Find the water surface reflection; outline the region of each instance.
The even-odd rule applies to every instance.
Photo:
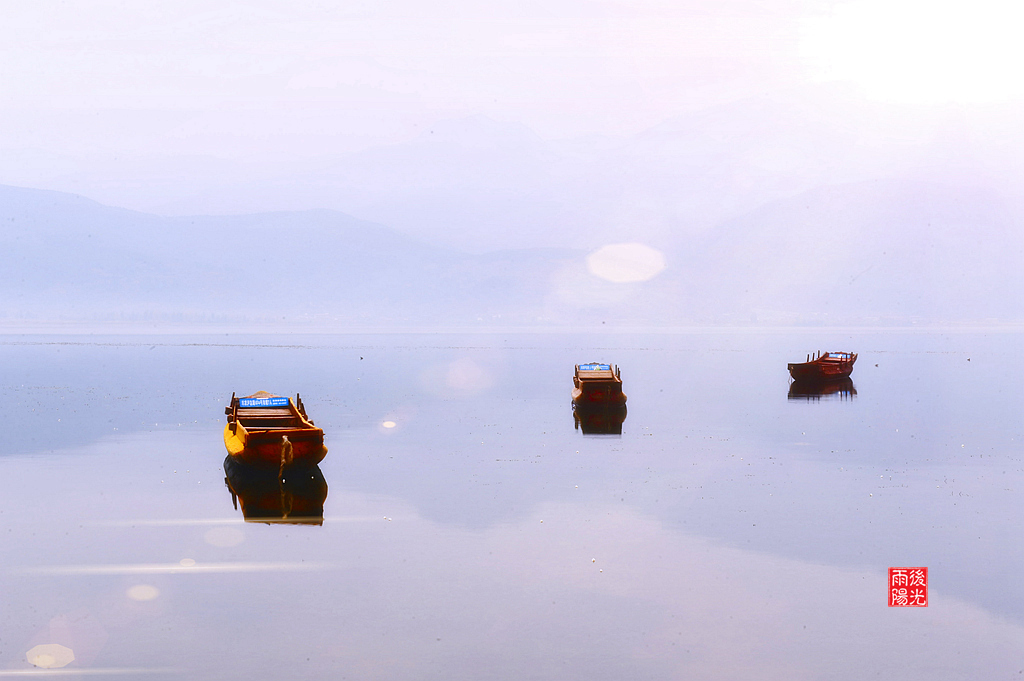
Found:
[[[328,492],[327,483],[319,466],[292,466],[280,471],[246,464],[229,455],[224,459],[225,483],[231,494],[232,503],[237,511],[240,505],[245,522],[304,524],[323,525],[324,505]]]
[[[858,394],[851,378],[847,378],[831,381],[793,381],[790,385],[787,399],[812,401],[824,398],[845,400],[852,399]]]
[[[585,435],[622,435],[622,425],[626,417],[626,405],[591,406],[573,405],[574,427]]]
[[[0,389],[8,414],[0,462],[0,594],[0,676],[33,670],[25,655],[37,645],[62,644],[75,652],[65,671],[160,670],[174,680],[270,678],[506,679],[823,678],[1017,678],[1024,641],[1024,555],[1021,551],[1024,437],[1018,412],[1024,396],[1019,336],[880,334],[855,339],[866,361],[853,388],[799,399],[847,399],[839,408],[803,408],[780,397],[779,364],[806,333],[659,336],[433,336],[125,340],[0,344]],[[238,385],[298,385],[334,450],[306,479],[250,478],[224,466],[222,398]],[[629,367],[630,427],[605,414],[568,423],[565,368],[581,358],[611,355]],[[923,564],[931,569],[930,606],[914,613],[886,608],[886,567]],[[50,622],[81,610],[101,627],[70,633]],[[286,523],[296,518],[324,524],[313,531]],[[226,517],[231,492],[243,513]],[[459,368],[441,381],[431,367]],[[612,430],[611,437],[579,437],[593,430]]]

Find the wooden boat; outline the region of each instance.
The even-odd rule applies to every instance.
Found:
[[[809,382],[817,382],[841,379],[849,377],[852,372],[858,354],[849,352],[827,352],[823,354],[819,353],[813,358],[809,355],[807,361],[803,363],[788,363],[788,369],[794,381]]]
[[[238,398],[233,393],[230,405],[226,407],[227,423],[224,430],[224,441],[230,456],[251,465],[272,466],[281,469],[293,465],[311,466],[320,462],[326,456],[327,450],[323,443],[323,431],[307,418],[301,398],[297,394],[294,402],[289,398],[261,391],[249,396]]]
[[[576,405],[610,404],[625,404],[626,398],[622,391],[622,384],[618,367],[609,364],[597,363],[575,365],[574,386],[572,393],[572,402]]]

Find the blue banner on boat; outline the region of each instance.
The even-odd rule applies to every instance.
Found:
[[[239,398],[239,408],[268,407],[285,407],[289,406],[289,398],[285,397],[272,397],[268,398]]]
[[[611,368],[609,364],[592,363],[588,364],[579,365],[579,370],[584,371],[600,371],[602,370],[609,371]]]

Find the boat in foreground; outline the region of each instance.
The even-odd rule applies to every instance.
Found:
[[[307,416],[300,397],[296,395],[295,403],[289,398],[261,391],[249,396],[238,398],[233,393],[230,405],[226,407],[227,423],[224,430],[224,441],[230,456],[251,465],[276,467],[282,469],[287,466],[300,465],[312,466],[320,462],[326,456],[327,450],[323,443],[324,434]]]
[[[852,372],[858,354],[850,352],[827,352],[819,353],[814,357],[808,356],[808,360],[803,363],[788,363],[788,370],[794,380],[806,383],[841,379],[849,377]]]
[[[610,364],[598,363],[575,365],[574,386],[572,393],[572,403],[579,406],[594,405],[619,405],[626,403],[626,397],[622,390],[622,383],[618,367]]]

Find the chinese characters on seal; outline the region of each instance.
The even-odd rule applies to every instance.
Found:
[[[888,571],[888,607],[927,607],[928,603],[928,567],[890,567]]]

